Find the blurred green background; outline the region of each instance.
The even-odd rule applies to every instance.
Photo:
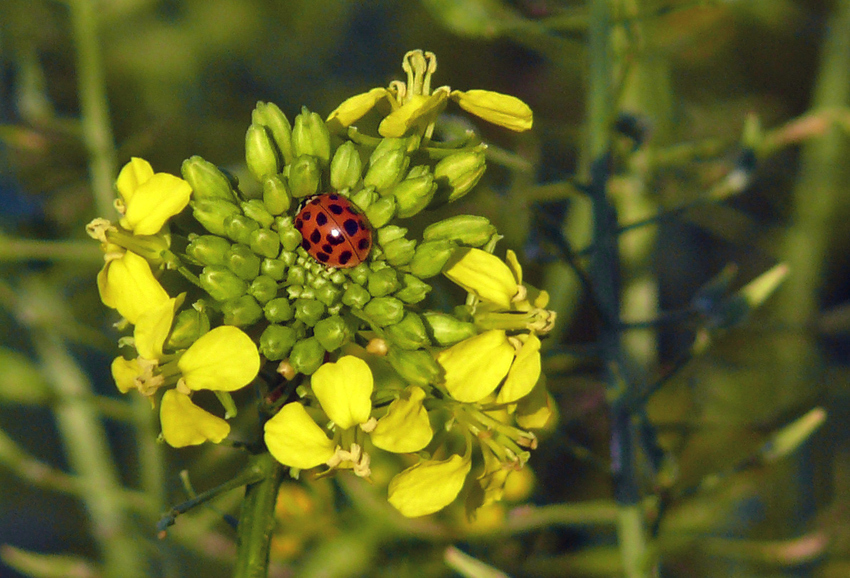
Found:
[[[600,319],[556,243],[562,232],[577,251],[591,245],[589,205],[577,186],[586,180],[595,128],[587,123],[588,96],[599,90],[589,75],[590,8],[586,3],[551,0],[425,0],[412,2],[329,0],[4,0],[0,6],[0,342],[0,543],[35,552],[97,558],[99,537],[80,500],[54,486],[20,452],[58,471],[70,468],[55,388],[57,343],[92,384],[121,481],[136,491],[147,473],[131,426],[135,409],[118,398],[107,367],[115,351],[114,315],[99,303],[94,280],[103,258],[83,228],[96,215],[90,160],[99,157],[115,169],[132,156],[145,157],[157,170],[178,174],[181,162],[195,153],[238,174],[244,162],[244,134],[256,101],[273,101],[292,119],[303,105],[325,116],[347,97],[403,77],[399,65],[405,52],[418,47],[438,54],[436,86],[503,91],[524,99],[536,113],[533,131],[519,135],[481,126],[491,147],[490,169],[476,192],[432,219],[458,212],[485,214],[506,237],[501,246],[520,251],[528,282],[549,290],[560,323],[548,346],[545,369],[561,417],[530,460],[537,484],[519,499],[542,508],[612,498],[604,363],[593,357]],[[613,137],[609,194],[623,224],[650,221],[621,235],[622,314],[625,321],[667,320],[623,331],[623,342],[646,384],[676,372],[650,400],[645,412],[663,455],[657,460],[648,446],[637,462],[660,576],[811,576],[829,578],[850,575],[848,394],[849,254],[850,2],[776,0],[717,2],[610,1],[610,115],[624,114]],[[285,504],[304,509],[282,513],[282,535],[272,567],[274,576],[452,576],[440,557],[450,543],[514,576],[621,576],[613,522],[539,522],[528,529],[499,530],[511,505],[479,520],[478,535],[449,513],[438,521],[440,532],[407,527],[370,540],[356,490],[324,483],[292,488]],[[205,511],[191,531],[157,542],[153,526],[161,512],[131,512],[131,526],[146,558],[144,576],[228,576],[233,536],[216,512]],[[739,267],[733,290],[780,261],[792,267],[787,283],[745,325],[716,334],[710,351],[684,364],[697,329],[708,321],[694,314],[693,294],[729,262]],[[166,453],[159,504],[185,500],[177,473],[186,467],[199,491],[225,480],[239,458],[224,450],[209,448]],[[814,407],[826,408],[827,424],[797,452],[774,463],[746,462],[775,430]],[[92,121],[84,90],[94,85],[106,90],[110,126]],[[86,49],[96,47],[102,60],[102,79],[87,77]],[[324,569],[319,562],[330,552],[347,552],[346,566]],[[690,490],[716,472],[727,473],[715,487]],[[219,508],[232,514],[239,503],[233,494]],[[98,142],[114,143],[114,151],[95,150]],[[450,116],[452,127],[470,120]],[[0,565],[0,576],[17,576]]]

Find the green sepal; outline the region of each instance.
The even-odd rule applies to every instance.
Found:
[[[286,264],[283,260],[266,258],[262,260],[260,268],[261,274],[268,276],[277,281],[282,281],[286,272],[287,268]]]
[[[477,148],[458,152],[448,156],[438,162],[434,169],[434,175],[438,188],[433,200],[431,206],[438,206],[445,203],[455,201],[466,195],[477,183],[486,170],[486,163],[483,148]]]
[[[292,202],[292,197],[285,181],[278,175],[268,175],[263,181],[263,203],[267,211],[272,215],[277,216],[282,214],[289,210]]]
[[[396,200],[397,209],[396,213],[399,218],[408,218],[417,214],[428,206],[433,198],[437,187],[433,175],[427,173],[427,175],[414,178],[407,178],[389,189],[385,194],[392,195]]]
[[[307,279],[307,275],[306,271],[303,267],[299,266],[293,266],[288,269],[287,276],[285,283],[288,285],[304,285]]]
[[[470,337],[476,335],[477,331],[473,323],[462,321],[451,315],[437,312],[424,312],[422,318],[429,335],[434,342],[439,345],[444,346],[452,345]]]
[[[264,314],[267,320],[273,323],[277,323],[289,321],[294,318],[294,309],[289,301],[284,297],[276,297],[264,305]]]
[[[421,386],[436,383],[441,379],[442,369],[433,357],[428,351],[420,349],[416,350],[407,350],[396,347],[389,349],[386,358],[395,371],[409,384]]]
[[[278,256],[280,252],[281,243],[279,234],[269,229],[263,228],[251,232],[249,246],[253,252],[263,257],[270,258],[274,258]]]
[[[417,314],[413,312],[407,312],[399,323],[386,327],[385,330],[386,337],[390,340],[392,344],[402,348],[411,350],[420,348],[429,345],[429,341],[425,326],[421,317]]]
[[[394,217],[396,209],[396,202],[394,197],[382,197],[369,205],[364,211],[367,218],[372,227],[379,228],[385,226]]]
[[[415,253],[416,245],[416,241],[411,239],[400,238],[394,240],[387,244],[382,244],[381,246],[387,261],[392,266],[397,267],[408,264],[412,259]]]
[[[180,310],[174,322],[173,326],[165,345],[167,349],[174,350],[185,349],[192,345],[199,338],[210,330],[210,320],[203,307],[193,307],[195,306]]]
[[[369,167],[363,179],[364,186],[373,186],[379,193],[383,195],[385,190],[391,187],[401,181],[409,164],[410,160],[405,151],[400,149],[396,149],[388,151],[384,154],[376,158],[374,153],[370,159]]]
[[[363,262],[352,268],[347,270],[349,279],[362,286],[367,283],[371,272],[367,263]]]
[[[279,236],[283,250],[289,252],[295,251],[301,244],[303,239],[301,233],[295,228],[293,224],[290,224],[283,228],[279,229]]]
[[[244,215],[258,222],[262,228],[270,228],[274,221],[274,217],[268,210],[262,200],[256,199],[252,199],[240,204]]]
[[[380,197],[373,187],[367,187],[361,189],[352,195],[350,197],[351,202],[360,209],[364,213],[373,203],[377,201]]]
[[[342,289],[330,283],[328,283],[315,289],[315,298],[324,304],[328,307],[331,307],[339,302],[343,293]]]
[[[342,303],[345,305],[354,309],[361,309],[370,301],[371,297],[370,293],[366,289],[359,285],[355,284],[351,284],[344,292],[342,298]]]

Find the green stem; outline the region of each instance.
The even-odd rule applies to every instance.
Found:
[[[275,506],[280,485],[283,478],[284,468],[268,453],[251,456],[251,467],[256,469],[262,476],[260,481],[248,485],[240,513],[237,543],[237,557],[234,578],[265,578],[268,574],[270,544],[275,521]]]
[[[3,238],[0,242],[0,262],[9,261],[42,260],[70,262],[77,262],[97,267],[103,265],[103,253],[92,240],[84,241],[50,241]]]

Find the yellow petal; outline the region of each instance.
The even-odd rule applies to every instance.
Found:
[[[421,95],[411,95],[410,100],[387,116],[380,124],[378,131],[384,138],[403,137],[411,127],[423,127],[435,121],[437,117],[444,108],[447,100],[447,95],[443,90],[429,96]]]
[[[344,356],[335,363],[325,363],[313,375],[311,379],[312,388],[323,409],[330,419],[343,430],[365,422],[369,419],[371,410],[371,396],[373,389],[373,378],[370,368],[362,359],[352,356]]]
[[[130,200],[126,201],[126,209],[125,214],[120,221],[121,226],[139,235],[153,235],[159,232],[167,221],[173,216],[181,212],[188,204],[192,190],[190,185],[183,179],[166,173],[157,173],[137,187]]]
[[[407,517],[418,517],[438,511],[454,501],[463,486],[471,467],[471,459],[455,455],[444,461],[422,461],[398,474],[391,480],[388,490],[388,501],[401,513]]]
[[[328,117],[326,121],[330,128],[348,127],[369,112],[379,101],[387,96],[388,92],[385,88],[374,88],[368,92],[353,96],[347,99],[336,108]]]
[[[169,299],[168,295],[153,275],[149,265],[145,259],[140,256],[128,251],[120,258],[108,261],[98,276],[98,286],[103,303],[109,307],[117,309],[119,313],[131,323],[135,324],[144,312],[160,305]]]
[[[425,393],[420,387],[412,386],[405,389],[404,396],[391,403],[385,416],[378,420],[376,428],[371,432],[370,437],[374,445],[381,449],[396,453],[408,453],[420,451],[427,446],[433,436],[428,414],[423,405]]]
[[[504,330],[491,330],[465,340],[437,354],[437,360],[445,371],[445,386],[454,399],[463,402],[477,402],[489,395],[496,389],[509,370],[514,359],[515,350],[507,340]]]
[[[467,91],[453,91],[451,96],[464,110],[489,122],[519,132],[529,130],[533,123],[533,114],[529,106],[521,100],[512,96],[496,92],[484,90],[471,90]]]
[[[213,415],[194,404],[188,395],[173,390],[169,390],[164,393],[161,403],[160,416],[163,437],[168,444],[174,447],[183,447],[193,445],[198,445],[208,440],[218,444],[230,433],[230,426],[225,420]]]
[[[557,405],[545,386],[545,380],[540,380],[536,387],[526,396],[517,403],[514,415],[517,423],[520,427],[528,430],[541,429],[549,429],[555,424],[557,417]]]
[[[529,393],[537,382],[541,374],[540,339],[534,334],[528,334],[525,342],[517,354],[506,380],[497,397],[497,403],[511,403],[523,397]]]
[[[178,362],[178,366],[182,373],[186,386],[193,390],[202,390],[232,391],[242,388],[255,378],[260,368],[260,359],[256,346],[247,334],[233,326],[220,326],[203,335],[182,355]]]
[[[185,297],[185,292],[178,297],[172,298],[155,307],[149,309],[140,316],[134,329],[134,339],[136,349],[141,357],[152,360],[160,359],[163,353],[162,349],[171,327],[175,313],[182,303]]]
[[[301,469],[309,469],[325,463],[334,455],[335,449],[334,442],[327,437],[324,431],[313,420],[299,402],[292,402],[282,407],[276,415],[266,422],[264,438],[270,453],[281,463],[288,466]]]
[[[506,309],[510,308],[512,299],[518,293],[518,284],[511,269],[500,259],[491,253],[475,248],[468,248],[456,251],[443,272],[445,276],[469,292],[483,300],[496,304]]]
[[[154,172],[149,162],[141,158],[133,157],[121,170],[116,181],[116,188],[119,194],[126,203],[130,201],[139,185],[152,177]]]
[[[127,360],[119,356],[114,359],[111,365],[111,372],[118,388],[121,393],[126,393],[132,389],[135,389],[135,379],[142,372],[137,359]]]

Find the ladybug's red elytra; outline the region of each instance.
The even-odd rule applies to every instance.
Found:
[[[330,267],[347,268],[354,267],[365,260],[372,248],[372,232],[364,216],[359,213],[346,198],[334,193],[327,193],[310,197],[304,202],[295,219],[295,226],[302,236],[302,246],[306,252],[318,262]]]

